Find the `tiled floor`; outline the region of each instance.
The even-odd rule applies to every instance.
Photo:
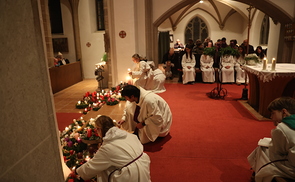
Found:
[[[79,100],[83,99],[83,95],[84,96],[86,92],[91,92],[89,93],[95,92],[98,86],[97,81],[94,79],[86,79],[59,92],[54,94],[55,110],[58,113],[81,113],[84,111],[80,109],[76,109],[75,106]],[[86,120],[87,120],[91,118],[95,118],[98,115],[107,115],[111,117],[112,119],[117,120],[117,121],[121,119],[125,105],[125,101],[120,101],[120,103],[114,106],[112,106],[104,105],[100,110],[96,111],[91,111],[87,113],[87,114],[82,117]]]

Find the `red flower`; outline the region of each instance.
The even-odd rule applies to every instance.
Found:
[[[91,94],[88,92],[87,92],[85,93],[85,97],[87,97]]]

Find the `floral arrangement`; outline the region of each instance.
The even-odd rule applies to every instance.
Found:
[[[82,100],[79,100],[75,107],[78,109],[84,109],[83,112],[83,114],[87,114],[90,110],[98,111],[104,104],[111,105],[115,105],[119,103],[119,101],[125,101],[125,98],[121,96],[121,91],[124,86],[128,84],[126,83],[122,83],[114,87],[113,87],[108,91],[103,90],[99,93],[95,92],[92,93],[88,92],[85,93]]]
[[[62,146],[62,150],[64,158],[64,161],[69,168],[73,169],[83,164],[93,157],[94,153],[99,149],[97,144],[101,142],[101,138],[98,135],[97,131],[94,126],[95,119],[91,119],[86,123],[81,116],[80,120],[74,119],[72,124],[65,128],[65,129],[61,134],[60,138]],[[79,181],[75,174],[71,173],[68,177],[66,181],[71,182]]]
[[[260,62],[259,61],[259,59],[257,55],[255,54],[247,54],[249,55],[245,56],[245,58],[244,58],[247,63],[251,60],[252,60],[256,63]]]

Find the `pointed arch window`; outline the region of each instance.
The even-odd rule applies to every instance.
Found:
[[[197,17],[196,17],[190,21],[187,25],[185,29],[185,42],[187,43],[190,38],[192,38],[195,42],[198,38],[199,39],[203,42],[208,36],[208,29],[206,24],[201,18]]]
[[[96,0],[96,6],[97,22],[97,30],[105,30],[104,17],[104,7],[103,0]]]
[[[262,22],[261,26],[260,37],[260,44],[262,45],[266,45],[268,44],[269,30],[269,16],[265,15]]]

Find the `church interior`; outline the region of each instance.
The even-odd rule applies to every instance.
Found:
[[[258,77],[262,70],[247,70],[249,74],[249,85],[224,84],[228,92],[224,99],[209,99],[206,94],[215,87],[215,83],[209,84],[198,82],[194,85],[184,85],[178,81],[178,77],[165,81],[166,92],[159,94],[170,104],[173,115],[173,124],[170,136],[154,145],[148,144],[145,149],[151,158],[151,181],[197,181],[250,181],[251,172],[246,157],[257,145],[257,141],[270,133],[273,126],[269,119],[269,113],[266,108],[269,102],[275,98],[284,95],[295,97],[295,70],[291,69],[295,62],[295,1],[285,0],[160,0],[31,0],[27,1],[7,0],[0,2],[1,38],[0,52],[4,59],[1,63],[0,71],[1,87],[1,129],[0,181],[65,181],[69,172],[66,168],[61,150],[59,113],[65,115],[74,114],[77,118],[81,116],[87,119],[95,117],[99,114],[108,115],[119,121],[124,108],[125,100],[114,106],[103,105],[97,112],[93,111],[83,115],[83,111],[75,108],[76,103],[87,92],[107,90],[129,80],[127,70],[134,66],[131,57],[136,52],[161,69],[163,55],[179,40],[185,45],[190,39],[203,41],[209,36],[214,43],[225,36],[228,41],[234,39],[241,45],[246,38],[255,49],[259,45],[267,52],[268,70],[272,65],[272,58],[276,60],[278,70],[281,64],[285,64],[282,74],[271,72],[272,78]],[[56,66],[55,60],[60,54],[70,62]],[[248,97],[243,101],[238,101],[242,95],[243,88],[247,89]],[[193,126],[189,128],[182,125],[186,121]],[[94,72],[98,68],[102,68],[101,72]],[[64,123],[63,128],[69,123]],[[249,138],[244,143],[244,138]],[[222,129],[213,128],[218,126]]]

